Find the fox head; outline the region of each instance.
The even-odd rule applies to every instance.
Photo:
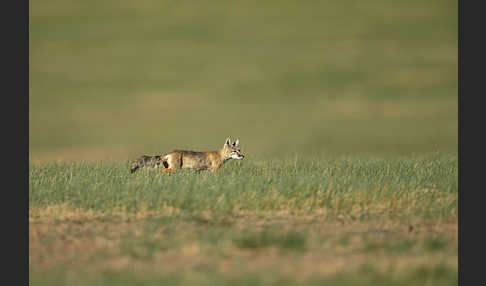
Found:
[[[223,147],[223,153],[225,157],[225,160],[232,159],[236,159],[241,160],[245,157],[241,152],[239,144],[239,139],[238,139],[234,142],[231,145],[230,138],[227,138],[225,143]]]

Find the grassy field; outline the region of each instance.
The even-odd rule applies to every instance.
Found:
[[[190,171],[169,175],[150,170],[130,174],[128,163],[54,163],[31,167],[29,177],[29,260],[31,285],[104,285],[112,283],[119,285],[154,285],[166,282],[175,285],[318,285],[324,282],[334,285],[457,285],[457,254],[458,177],[457,156],[436,153],[412,158],[381,159],[358,157],[258,161],[228,162],[217,176],[207,171],[199,174]]]
[[[239,137],[248,154],[269,158],[285,155],[340,154],[406,154],[438,151],[457,152],[457,1],[346,1],[174,1],[96,1],[34,0],[29,2],[29,152],[32,161],[71,160],[126,160],[145,153],[162,153],[174,148],[190,148],[209,150],[220,146],[228,136]]]
[[[30,0],[29,9],[29,285],[324,285],[457,285],[458,217],[457,0],[289,1],[196,1]],[[240,139],[245,161],[227,163],[220,174],[184,172],[168,176],[152,172],[128,173],[128,161],[143,154],[162,154],[177,148],[204,151],[221,147],[228,136]]]

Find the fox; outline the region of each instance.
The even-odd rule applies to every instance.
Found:
[[[197,171],[210,170],[216,174],[224,163],[231,159],[241,160],[245,158],[245,156],[241,151],[238,138],[232,144],[230,138],[227,138],[222,148],[215,151],[206,151],[202,152],[198,151],[182,150],[174,150],[164,155],[157,155],[153,156],[143,155],[131,163],[130,173],[133,173],[141,168],[161,168],[162,166],[161,172],[168,173],[174,172],[180,169],[192,169]]]

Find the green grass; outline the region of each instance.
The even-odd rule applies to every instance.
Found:
[[[263,232],[257,233],[246,233],[241,237],[236,238],[234,241],[237,247],[242,248],[263,248],[272,246],[276,246],[282,249],[287,250],[304,250],[306,242],[306,237],[302,234],[295,232],[291,232],[282,234],[277,232],[273,230],[264,230]]]
[[[436,153],[415,158],[380,159],[373,158],[309,159],[296,159],[260,161],[245,160],[244,162],[231,161],[224,165],[220,177],[206,171],[199,175],[188,169],[166,177],[157,172],[143,171],[129,174],[129,163],[91,163],[87,162],[67,163],[52,163],[41,165],[31,165],[29,177],[30,195],[30,207],[35,208],[61,204],[104,212],[116,208],[120,208],[135,212],[141,209],[154,210],[169,207],[189,212],[207,210],[217,213],[226,214],[241,211],[285,211],[302,213],[320,208],[329,208],[335,215],[343,213],[351,215],[355,207],[371,211],[360,215],[367,216],[380,215],[380,209],[372,209],[383,203],[387,203],[388,213],[400,216],[414,215],[423,216],[444,210],[444,205],[437,205],[436,200],[443,204],[454,203],[454,201],[442,201],[443,198],[452,198],[457,195],[457,157],[445,154]]]
[[[248,155],[269,158],[285,155],[360,154],[404,155],[436,151],[457,152],[457,2],[452,0],[412,1],[307,1],[184,1],[139,1],[135,4],[124,1],[34,1],[29,2],[29,148],[31,158],[38,161],[63,160],[125,160],[147,153],[163,153],[175,148],[211,150],[222,145],[227,136],[239,137]]]
[[[457,273],[446,267],[441,265],[434,267],[419,267],[409,270],[395,278],[388,277],[370,267],[364,267],[354,273],[346,275],[341,275],[328,279],[321,279],[315,278],[305,283],[288,277],[276,277],[270,273],[266,273],[262,276],[250,275],[240,278],[213,277],[209,278],[203,277],[197,277],[198,281],[198,285],[229,285],[227,286],[259,285],[263,286],[270,285],[282,285],[289,286],[306,285],[310,286],[327,285],[352,286],[381,285],[399,286],[416,285],[457,285],[458,281]],[[124,273],[118,273],[108,272],[103,275],[97,275],[89,277],[82,283],[71,281],[69,285],[167,285],[193,285],[193,280],[183,275],[172,275],[156,274],[146,277],[142,277],[129,271]],[[65,285],[65,277],[59,275],[56,280],[47,280],[39,274],[34,274],[34,279],[39,279],[35,285]]]
[[[450,285],[457,282],[457,258],[458,174],[457,155],[433,153],[406,158],[346,157],[305,159],[299,158],[281,160],[229,162],[223,166],[220,173],[186,171],[169,175],[150,170],[129,174],[129,163],[95,163],[91,162],[31,164],[29,177],[30,261],[31,284],[86,285],[136,283],[155,285],[162,282],[178,285],[265,285],[284,284],[375,285],[379,279],[388,285]]]
[[[457,285],[458,148],[457,47],[457,2],[451,0],[399,1],[194,1],[31,0],[29,6],[29,277],[31,285],[442,285]],[[225,163],[219,175],[187,171],[167,176],[154,172],[129,173],[129,160],[144,154],[162,154],[177,148],[204,151],[220,148],[228,136],[240,139],[245,161]]]

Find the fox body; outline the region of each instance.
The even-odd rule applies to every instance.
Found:
[[[134,173],[137,169],[147,167],[158,168],[163,167],[162,172],[169,172],[181,169],[193,169],[197,171],[209,169],[216,173],[222,165],[227,161],[231,159],[243,160],[244,156],[241,152],[238,138],[235,142],[231,143],[229,137],[221,150],[203,152],[183,150],[175,150],[164,155],[149,156],[144,155],[131,163],[131,173]]]

